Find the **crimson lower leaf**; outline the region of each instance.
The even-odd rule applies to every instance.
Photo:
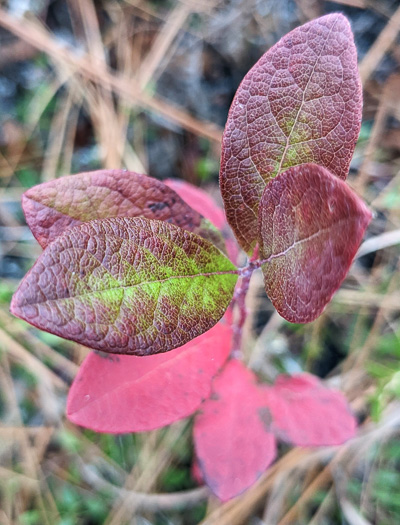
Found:
[[[147,431],[164,426],[193,413],[210,393],[212,378],[229,356],[231,341],[231,326],[224,319],[210,330],[183,346],[167,353],[143,357],[90,353],[80,368],[68,395],[67,410],[68,417],[72,422],[99,432],[118,433]]]
[[[200,414],[196,417],[194,427],[194,438],[196,453],[204,479],[213,492],[223,501],[233,498],[251,486],[259,477],[274,459],[276,454],[276,445],[274,435],[269,431],[270,418],[267,406],[261,391],[255,382],[255,376],[240,361],[232,360],[224,368],[220,375],[214,379],[211,397],[204,402]]]
[[[279,376],[275,384],[271,387],[264,387],[265,396],[272,418],[271,428],[281,439],[300,446],[312,446],[335,445],[341,444],[354,436],[356,431],[356,422],[343,395],[338,391],[325,387],[319,379],[309,374],[304,373],[291,376]]]

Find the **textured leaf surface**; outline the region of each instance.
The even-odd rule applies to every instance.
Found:
[[[194,428],[194,439],[197,457],[206,483],[221,500],[225,501],[238,495],[252,485],[275,458],[276,452],[275,438],[269,431],[270,418],[262,392],[256,384],[254,375],[238,361],[234,360],[226,365],[220,375],[214,379],[211,397],[204,402],[201,413],[196,417]]]
[[[45,247],[66,229],[92,220],[116,217],[133,217],[142,216],[146,218],[166,221],[198,234],[216,244],[219,248],[223,247],[223,242],[219,234],[201,215],[182,200],[174,190],[154,178],[123,170],[100,170],[64,177],[35,186],[23,194],[22,205],[27,223],[41,246]]]
[[[211,222],[218,230],[222,232],[226,247],[226,251],[230,259],[236,264],[239,252],[238,246],[227,223],[224,212],[215,202],[210,195],[203,190],[185,181],[174,179],[168,179],[163,182],[170,187],[190,206]]]
[[[37,327],[96,349],[116,353],[147,355],[167,351],[180,346],[211,328],[222,316],[231,300],[237,277],[234,266],[216,247],[198,236],[168,223],[140,218],[114,218],[90,222],[68,230],[49,245],[20,285],[12,300],[11,312]]]
[[[72,422],[99,432],[119,433],[147,431],[164,426],[193,413],[210,393],[212,378],[227,359],[230,351],[231,339],[231,329],[224,319],[209,331],[183,346],[168,353],[144,357],[130,356],[121,356],[90,353],[83,363],[69,392],[67,407],[67,415]]]
[[[356,421],[350,410],[346,400],[343,395],[338,391],[327,388],[315,377],[305,373],[292,376],[279,376],[273,387],[265,387],[265,396],[272,418],[272,423],[271,427],[281,439],[300,446],[312,446],[335,445],[341,444],[354,436],[356,431]]]
[[[292,166],[312,162],[323,166],[342,179],[346,178],[361,124],[362,92],[357,67],[357,56],[350,25],[342,14],[330,14],[299,27],[284,37],[261,58],[245,77],[238,90],[231,107],[223,137],[220,182],[221,189],[228,221],[234,231],[241,246],[249,253],[254,249],[256,239],[258,205],[266,183],[281,172]]]
[[[270,261],[262,266],[266,292],[277,310],[288,321],[301,323],[310,322],[319,316],[345,277],[360,244],[362,237],[372,215],[365,205],[346,184],[323,168],[312,164],[308,164],[289,169],[269,183],[264,192],[260,206],[259,230],[260,258]]]

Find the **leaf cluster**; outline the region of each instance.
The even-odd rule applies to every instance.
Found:
[[[279,313],[290,322],[308,323],[318,317],[345,278],[372,214],[345,182],[360,127],[363,100],[351,27],[342,15],[332,14],[295,29],[270,49],[246,75],[233,101],[223,137],[220,182],[226,217],[239,245],[250,258],[245,268],[236,268],[238,248],[231,238],[225,239],[221,232],[226,230],[225,216],[209,197],[186,183],[166,182],[124,170],[103,170],[64,177],[33,187],[23,195],[22,204],[27,222],[44,251],[12,297],[11,312],[39,328],[101,352],[88,355],[69,393],[67,412],[72,421],[100,432],[139,432],[163,426],[201,410],[195,417],[194,442],[202,478],[223,501],[249,488],[276,456],[276,437],[298,445],[337,445],[355,434],[355,422],[341,393],[325,389],[317,379],[305,374],[290,378],[282,377],[272,387],[258,384],[255,376],[231,352],[240,334],[241,322],[232,322],[232,297],[242,318],[246,285],[254,269],[262,268],[266,292]],[[234,290],[240,277],[242,285]]]

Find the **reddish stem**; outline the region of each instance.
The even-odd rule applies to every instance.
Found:
[[[258,260],[258,245],[254,251],[253,255],[250,258],[247,265],[239,270],[239,273],[241,277],[241,281],[239,287],[235,290],[234,301],[239,311],[239,316],[233,325],[233,339],[231,356],[237,359],[241,359],[242,355],[241,348],[242,343],[243,329],[248,313],[245,302],[250,283],[251,277],[254,270],[259,268],[265,261]]]

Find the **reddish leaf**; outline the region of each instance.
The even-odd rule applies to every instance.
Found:
[[[350,410],[345,398],[339,391],[328,389],[315,377],[305,373],[292,376],[279,376],[274,386],[264,388],[265,396],[272,418],[271,429],[275,431],[280,438],[300,446],[312,446],[335,445],[341,444],[354,436],[356,431],[356,421]]]
[[[216,227],[221,231],[225,240],[228,257],[236,264],[239,252],[237,244],[226,221],[225,214],[223,210],[217,206],[213,199],[203,190],[193,185],[181,180],[173,179],[169,179],[164,181],[166,185],[170,187],[188,204],[195,210],[202,214],[206,218]]]
[[[201,469],[198,461],[196,457],[195,456],[192,463],[191,472],[191,476],[194,481],[199,485],[203,485],[204,481]]]
[[[25,192],[22,197],[22,204],[27,223],[41,246],[45,247],[66,229],[91,220],[115,217],[133,217],[142,216],[146,218],[167,221],[206,238],[223,249],[223,242],[219,234],[201,215],[186,204],[175,191],[156,179],[124,170],[100,170],[60,178],[34,187]]]
[[[361,124],[362,92],[357,67],[357,56],[350,25],[342,14],[331,14],[310,22],[289,33],[265,54],[249,72],[241,83],[231,107],[223,137],[220,182],[227,218],[240,244],[246,252],[251,253],[256,243],[257,218],[259,202],[267,182],[291,166],[312,162],[325,167],[342,179],[346,178]]]
[[[237,277],[236,268],[215,246],[198,236],[169,223],[141,218],[114,218],[89,222],[68,230],[48,246],[21,284],[12,300],[11,312],[41,329],[106,352],[146,355],[172,350],[210,329],[223,315],[231,300]]]
[[[211,397],[204,402],[201,413],[196,418],[194,426],[194,439],[197,457],[206,483],[221,500],[225,501],[238,495],[252,485],[274,459],[276,454],[275,438],[269,431],[269,413],[261,391],[255,383],[255,376],[237,360],[228,363],[214,381]]]
[[[226,226],[226,221],[224,211],[215,202],[209,194],[203,190],[185,181],[177,179],[168,179],[163,182],[171,188],[192,208],[206,218],[209,219],[214,226],[221,230]]]
[[[209,331],[176,350],[163,354],[144,357],[102,355],[91,352],[85,360],[69,392],[67,407],[67,415],[72,422],[99,432],[119,433],[147,431],[164,426],[193,413],[210,393],[212,378],[228,357],[231,343],[231,329],[226,322],[222,321]]]
[[[362,237],[372,215],[365,205],[345,183],[320,166],[309,164],[289,169],[268,184],[264,192],[260,205],[259,234],[260,258],[269,261],[262,266],[266,291],[275,307],[284,318],[292,322],[303,323],[310,322],[319,316],[345,277],[360,244]]]

